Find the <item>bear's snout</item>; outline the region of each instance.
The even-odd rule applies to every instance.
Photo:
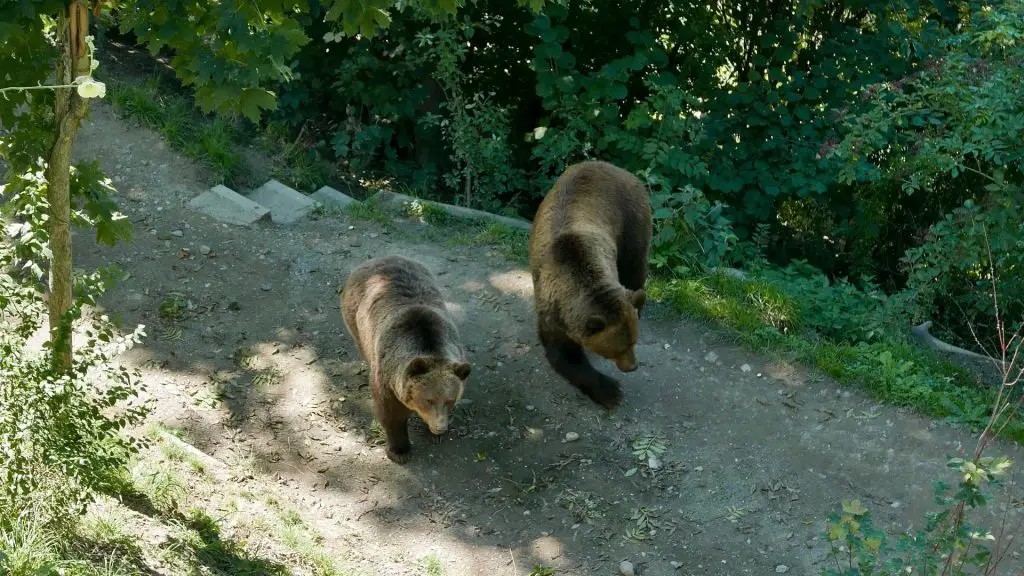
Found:
[[[427,423],[432,434],[439,435],[446,433],[449,427],[449,418],[445,415],[439,415],[435,414]]]
[[[631,350],[626,354],[615,359],[614,362],[617,368],[622,372],[630,372],[635,371],[638,367],[638,362],[633,351]]]

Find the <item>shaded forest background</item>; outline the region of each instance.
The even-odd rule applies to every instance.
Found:
[[[412,10],[393,13],[390,28],[371,39],[336,35],[317,2],[298,18],[310,40],[289,63],[294,76],[275,87],[280,105],[262,123],[295,143],[310,160],[370,180],[384,178],[401,191],[422,197],[528,218],[564,167],[587,157],[611,161],[643,177],[650,187],[657,225],[652,262],[657,271],[681,279],[717,266],[741,266],[804,302],[801,322],[827,338],[854,343],[906,332],[911,322],[934,319],[937,334],[967,348],[978,348],[970,329],[991,334],[995,316],[988,290],[992,271],[998,276],[1008,318],[1022,316],[1020,174],[1021,95],[1020,8],[1018,3],[899,1],[604,2],[593,1],[546,5],[540,13],[504,0],[469,3],[456,18],[439,23]]]

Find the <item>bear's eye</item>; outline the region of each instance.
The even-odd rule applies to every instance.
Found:
[[[604,330],[607,325],[603,317],[594,315],[589,317],[586,321],[584,328],[587,336],[592,336],[597,334]]]

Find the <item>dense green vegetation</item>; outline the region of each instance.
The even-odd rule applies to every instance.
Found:
[[[388,178],[419,196],[528,216],[565,165],[589,156],[610,160],[645,177],[651,188],[658,222],[653,263],[664,274],[687,277],[720,264],[790,272],[769,279],[779,286],[827,303],[837,296],[862,300],[813,325],[826,337],[855,342],[902,337],[911,321],[935,320],[939,335],[964,347],[976,348],[970,325],[985,339],[995,326],[991,299],[977,296],[989,288],[983,228],[987,230],[1008,319],[1024,314],[1024,288],[1019,275],[1020,197],[1020,10],[1015,4],[932,1],[686,3],[653,0],[639,3],[592,2],[546,6],[540,14],[509,2],[476,2],[463,7],[457,19],[438,23],[412,10],[395,14],[387,30],[370,39],[337,36],[322,17],[328,8],[314,6],[299,18],[309,39],[290,62],[293,77],[277,86],[281,103],[266,122],[303,139],[306,156],[332,162],[355,174]],[[860,330],[865,314],[885,320],[892,330]]]

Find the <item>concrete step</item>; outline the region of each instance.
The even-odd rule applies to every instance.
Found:
[[[309,196],[325,206],[336,208],[342,208],[354,203],[359,205],[359,201],[328,186],[324,186]]]
[[[258,221],[270,218],[270,210],[255,202],[222,185],[218,185],[193,198],[188,204],[191,208],[224,223],[246,226]]]
[[[316,201],[276,180],[272,179],[248,195],[249,199],[269,209],[272,221],[277,224],[290,224],[306,217],[316,208]]]

